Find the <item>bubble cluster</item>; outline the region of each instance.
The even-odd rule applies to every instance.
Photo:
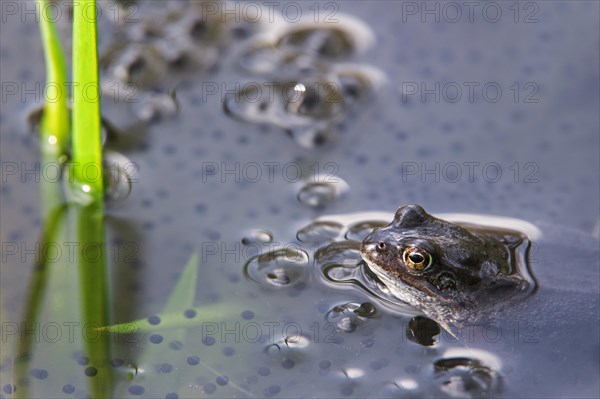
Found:
[[[372,42],[373,35],[369,28],[361,22],[348,16],[341,16],[340,21],[335,24],[305,22],[290,24],[282,22],[274,25],[269,31],[249,42],[239,58],[239,64],[246,73],[266,79],[263,83],[252,82],[244,85],[235,93],[227,95],[224,102],[224,111],[234,118],[249,122],[276,126],[286,131],[297,143],[306,148],[312,148],[329,140],[340,122],[344,120],[356,102],[364,98],[383,81],[383,74],[374,68],[361,65],[343,64],[338,62],[364,51]]]

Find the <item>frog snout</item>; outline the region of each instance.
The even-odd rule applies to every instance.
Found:
[[[376,230],[370,234],[362,241],[361,248],[361,252],[365,254],[374,254],[381,253],[389,249],[389,244],[384,241],[377,230]]]

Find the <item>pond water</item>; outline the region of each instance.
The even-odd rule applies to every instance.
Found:
[[[279,16],[271,23],[264,8],[260,24],[254,22],[250,3],[228,2],[230,8],[239,10],[221,23],[221,2],[170,3],[139,1],[127,9],[103,1],[99,29],[102,58],[102,116],[111,124],[105,146],[116,160],[128,159],[129,183],[115,189],[106,210],[114,324],[145,319],[156,328],[117,341],[112,358],[115,397],[404,397],[427,396],[474,397],[516,394],[502,356],[491,351],[467,352],[453,337],[415,309],[388,299],[360,264],[359,242],[374,228],[389,223],[397,206],[417,202],[433,213],[502,215],[539,225],[548,247],[557,248],[565,235],[585,237],[582,260],[592,272],[599,269],[596,248],[600,225],[598,206],[600,155],[599,3],[583,1],[529,2],[491,2],[470,8],[431,2],[435,14],[428,14],[425,3],[382,1],[324,2],[279,2],[273,12]],[[21,382],[15,380],[14,351],[41,228],[40,181],[50,178],[37,168],[40,147],[27,122],[29,114],[43,103],[44,57],[34,16],[23,12],[32,2],[15,2],[15,10],[3,8],[1,44],[3,97],[0,115],[2,170],[1,206],[2,276],[2,346],[0,398],[17,396]],[[95,377],[79,347],[73,346],[65,359],[51,358],[54,343],[44,333],[48,320],[34,331],[41,336],[28,369],[30,397],[88,396],[87,380]],[[192,253],[198,252],[198,276],[192,305],[178,314],[187,328],[160,330],[162,312]],[[70,25],[66,17],[56,21],[66,48],[70,47]],[[348,227],[331,215],[364,214]],[[62,299],[48,291],[44,301],[51,305]],[[308,21],[298,22],[292,14],[296,6]],[[204,309],[218,309],[209,319],[200,320]],[[338,270],[323,267],[322,260],[333,260]],[[351,277],[361,284],[339,283]],[[598,371],[597,361],[587,369]]]

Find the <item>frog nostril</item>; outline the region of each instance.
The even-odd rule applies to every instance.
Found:
[[[377,249],[380,250],[384,250],[386,248],[386,244],[383,242],[379,242],[377,245]]]

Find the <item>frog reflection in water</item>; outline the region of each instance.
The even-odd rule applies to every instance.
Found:
[[[417,308],[445,326],[478,321],[483,313],[481,309],[503,301],[526,289],[530,283],[516,272],[507,245],[496,237],[468,230],[458,225],[433,217],[418,205],[406,205],[397,210],[393,221],[389,225],[376,229],[363,240],[361,248],[362,256],[370,268],[397,298]]]

